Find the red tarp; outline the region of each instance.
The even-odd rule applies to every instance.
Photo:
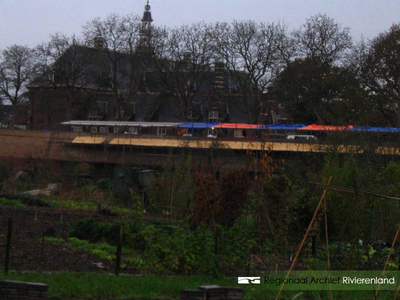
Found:
[[[213,127],[215,128],[232,129],[255,129],[261,126],[261,125],[248,124],[238,123],[222,123]]]
[[[318,125],[315,124],[300,128],[297,130],[309,131],[342,131],[348,129],[352,129],[353,127],[352,125],[344,126],[330,126]]]

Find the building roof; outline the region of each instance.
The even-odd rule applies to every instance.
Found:
[[[283,125],[285,124],[272,124],[270,125],[264,125],[258,128],[260,129],[277,130],[296,130],[307,126],[303,124]]]
[[[356,126],[356,127],[349,129],[349,131],[364,132],[400,132],[400,130],[399,128],[389,127],[379,127],[361,126]]]
[[[62,122],[61,125],[76,126],[90,126],[111,127],[175,127],[179,125],[181,123],[171,122],[138,122],[116,121],[87,121],[75,120],[77,121],[72,121]]]
[[[188,122],[177,125],[180,128],[188,128],[203,129],[212,128],[218,125],[219,123],[212,122],[208,123],[199,123]]]

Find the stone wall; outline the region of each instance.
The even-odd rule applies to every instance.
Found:
[[[48,286],[44,284],[36,283],[29,283],[13,281],[0,281],[0,299],[3,300],[48,300]]]

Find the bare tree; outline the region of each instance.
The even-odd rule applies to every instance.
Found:
[[[196,98],[206,91],[206,86],[210,86],[212,78],[211,68],[210,66],[214,56],[212,44],[212,27],[203,23],[197,23],[190,25],[186,25],[179,28],[158,30],[158,34],[153,38],[154,65],[161,83],[166,90],[175,100],[178,106],[181,118],[185,121],[192,112],[194,102],[197,101]]]
[[[355,51],[354,58],[354,64],[361,80],[365,88],[365,92],[370,103],[375,110],[380,112],[392,126],[400,127],[400,63],[399,59],[400,55],[400,23],[392,25],[389,30],[381,34],[370,42],[364,42],[359,44]]]
[[[296,60],[290,63],[277,79],[274,85],[274,96],[285,104],[287,110],[292,112],[292,117],[302,122],[316,121],[320,124],[331,123],[340,120],[332,109],[342,107],[346,103],[350,103],[349,98],[357,98],[357,82],[350,70],[345,68],[345,60],[352,46],[352,42],[348,28],[343,28],[331,18],[319,14],[308,19],[300,29],[293,32],[293,38],[296,51]]]
[[[264,97],[272,81],[285,65],[291,58],[293,54],[293,44],[286,32],[285,26],[281,24],[274,24],[256,23],[252,21],[240,22],[235,21],[231,24],[223,23],[217,23],[213,32],[214,40],[214,46],[217,53],[217,60],[224,62],[229,74],[238,85],[241,95],[241,103],[236,103],[246,115],[249,122],[255,123],[259,121],[259,116],[262,109]]]
[[[16,106],[23,101],[27,99],[27,92],[26,85],[35,75],[37,71],[37,64],[35,51],[26,46],[13,45],[4,50],[2,53],[0,64],[0,95],[4,100],[9,102],[12,104],[13,108],[10,127],[14,128],[15,118]]]
[[[315,61],[317,61],[322,64],[326,64],[330,65],[338,62],[344,59],[346,55],[352,46],[352,41],[349,28],[347,27],[342,28],[342,26],[326,15],[319,14],[309,18],[301,28],[293,33],[298,57],[303,58],[309,57]]]

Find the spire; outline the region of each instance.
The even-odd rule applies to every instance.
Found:
[[[145,52],[145,50],[149,50],[151,42],[152,32],[152,26],[151,24],[153,21],[150,10],[151,8],[149,4],[149,0],[147,0],[147,4],[145,6],[145,12],[144,10],[142,21],[141,19],[142,24],[140,34],[140,40],[139,47],[140,51]]]
[[[153,21],[150,10],[151,8],[149,4],[149,0],[147,0],[147,4],[145,5],[145,9],[142,20],[141,20],[143,25],[148,24],[147,26]]]

